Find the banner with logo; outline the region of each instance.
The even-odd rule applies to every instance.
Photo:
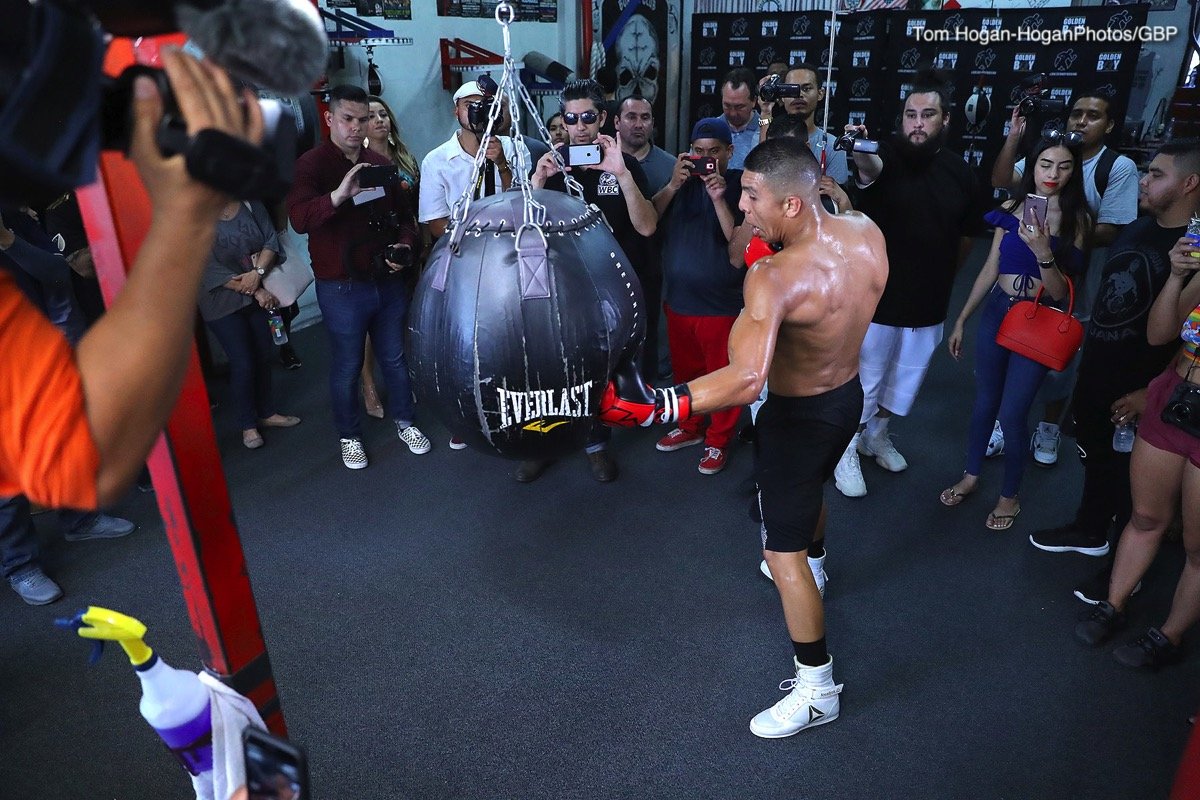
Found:
[[[1012,109],[1019,98],[1021,79],[1034,71],[1047,73],[1046,87],[1053,98],[1069,103],[1081,91],[1098,91],[1110,97],[1115,131],[1120,132],[1140,46],[1147,35],[1161,35],[1145,28],[1148,5],[1133,6],[907,12],[876,11],[839,17],[833,57],[833,78],[829,87],[831,132],[838,133],[849,120],[867,125],[873,137],[886,136],[897,128],[903,100],[919,68],[933,66],[943,70],[952,81],[952,107],[948,146],[978,168],[984,184],[1006,134]],[[731,67],[746,66],[762,76],[770,63],[807,61],[820,67],[824,76],[829,47],[827,12],[762,13],[694,15],[692,32],[691,119],[721,114],[720,82]],[[974,91],[989,97],[992,109],[975,127],[969,126],[962,107]]]

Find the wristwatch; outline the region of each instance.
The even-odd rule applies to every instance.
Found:
[[[261,267],[256,267],[255,270],[260,277],[264,277],[266,273],[265,269]]]

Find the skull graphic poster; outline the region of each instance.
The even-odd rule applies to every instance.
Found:
[[[615,103],[638,95],[651,103],[655,119],[655,142],[661,145],[669,127],[674,128],[674,113],[667,110],[677,108],[677,81],[668,80],[668,72],[677,74],[680,48],[679,15],[680,0],[643,0],[629,13],[630,0],[593,0],[593,15],[599,14],[604,45],[603,64],[593,63],[594,75],[605,88],[613,90]]]

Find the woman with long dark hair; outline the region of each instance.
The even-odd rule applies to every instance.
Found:
[[[1031,153],[1019,193],[984,218],[996,227],[991,250],[947,341],[952,357],[961,358],[965,322],[980,305],[984,307],[976,338],[976,394],[969,428],[965,470],[962,479],[941,493],[940,500],[945,506],[957,506],[978,487],[983,458],[994,420],[998,418],[1008,442],[1027,441],[1027,419],[1030,407],[1049,368],[1006,349],[996,343],[996,334],[1008,310],[1019,300],[1033,298],[1041,286],[1053,300],[1064,300],[1068,294],[1068,275],[1081,273],[1086,263],[1083,248],[1091,233],[1094,222],[1084,196],[1082,167],[1079,150],[1063,145],[1060,137],[1040,140]],[[998,502],[985,523],[990,530],[1007,530],[1021,510],[1017,497],[1027,453],[1017,446],[1004,454],[1004,478]],[[1028,221],[1024,210],[1031,194],[1047,198],[1045,218]]]

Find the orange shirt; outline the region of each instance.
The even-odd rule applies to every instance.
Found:
[[[72,349],[63,335],[27,300],[10,276],[0,269],[0,497],[24,494],[41,505],[82,509],[96,508],[99,454],[88,424],[81,380]]]

